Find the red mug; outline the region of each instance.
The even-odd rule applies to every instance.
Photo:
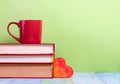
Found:
[[[42,20],[21,20],[18,22],[10,22],[7,27],[7,32],[8,30],[9,35],[11,35],[14,39],[23,44],[40,44],[41,43],[42,33]],[[13,35],[10,31],[10,25],[11,25],[14,24],[18,26],[20,34],[20,37],[19,38]]]

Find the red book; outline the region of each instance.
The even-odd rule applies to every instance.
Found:
[[[27,65],[27,63],[23,64],[18,63],[20,64],[0,64],[0,78],[52,78],[53,76],[53,64],[49,63],[50,64],[32,64],[28,63]]]

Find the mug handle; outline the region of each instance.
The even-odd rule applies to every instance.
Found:
[[[20,39],[21,38],[18,38],[11,33],[10,30],[10,25],[14,24],[18,26],[19,29],[20,27],[18,22],[10,22],[7,27],[7,30],[10,36],[11,36],[16,40],[19,42],[21,42]]]

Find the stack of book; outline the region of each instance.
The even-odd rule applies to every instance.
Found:
[[[53,44],[0,44],[0,77],[5,77],[26,78],[26,77],[28,78],[32,77],[33,78],[52,78],[53,76],[53,62],[55,58],[55,45]]]

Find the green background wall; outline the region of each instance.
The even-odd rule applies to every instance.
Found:
[[[17,21],[21,19],[42,19],[43,21],[43,35],[42,42],[51,42],[56,44],[56,57],[64,57],[66,60],[68,65],[72,66],[75,71],[79,71],[83,72],[90,71],[88,72],[94,71],[98,72],[103,71],[120,71],[120,0],[0,0],[0,43],[14,43],[18,42],[16,41],[8,35],[6,28],[7,24],[11,21]],[[13,25],[11,30],[14,34],[18,36],[18,29],[17,27]]]

